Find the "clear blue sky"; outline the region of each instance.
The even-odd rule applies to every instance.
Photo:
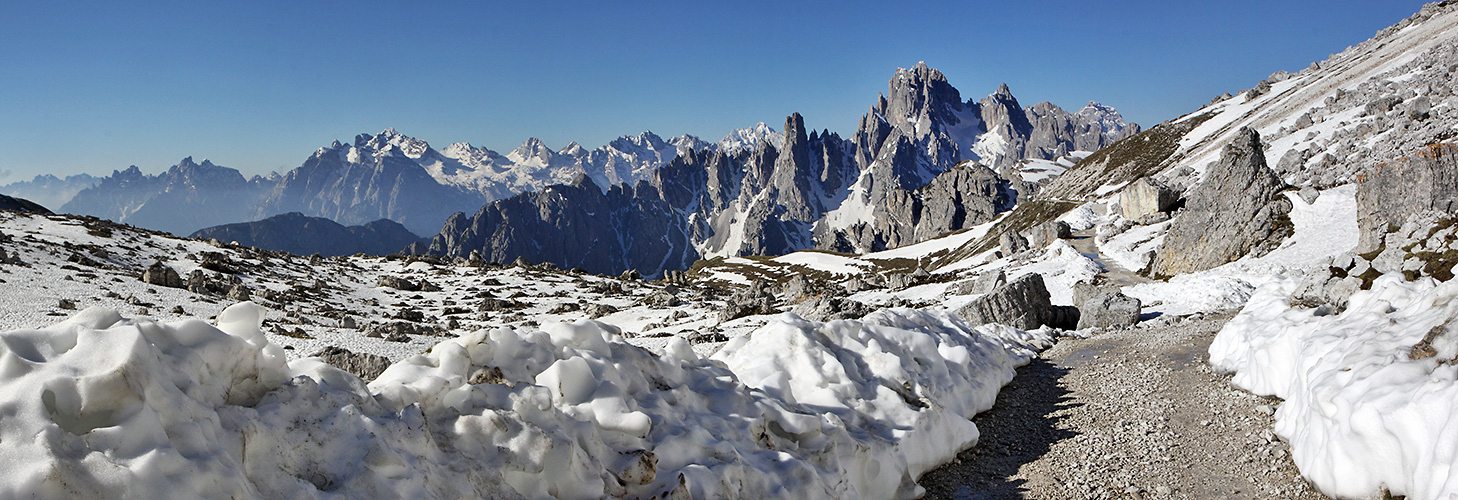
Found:
[[[42,174],[107,173],[136,163],[145,172],[159,172],[185,156],[204,157],[250,174],[294,168],[319,146],[392,127],[441,147],[461,140],[504,153],[534,135],[556,149],[573,140],[593,148],[618,136],[650,130],[665,136],[689,133],[714,141],[730,130],[764,120],[779,129],[788,113],[799,111],[810,127],[848,134],[896,69],[924,60],[944,72],[965,97],[984,96],[1006,81],[1025,106],[1045,99],[1069,109],[1098,99],[1146,126],[1192,111],[1220,93],[1248,88],[1275,70],[1300,70],[1419,10],[1419,1],[1046,1],[870,2],[830,6],[803,2],[661,3],[593,2],[159,2],[139,3],[18,0],[0,3],[0,183]]]

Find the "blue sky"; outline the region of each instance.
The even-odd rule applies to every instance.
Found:
[[[188,155],[255,174],[296,167],[319,146],[392,127],[441,147],[458,140],[506,152],[532,136],[557,149],[573,140],[593,148],[619,136],[649,130],[667,136],[689,133],[714,141],[730,130],[764,121],[779,129],[786,114],[799,111],[810,127],[849,134],[895,70],[923,60],[942,71],[965,98],[985,96],[1005,81],[1025,106],[1045,100],[1073,110],[1092,99],[1118,107],[1128,119],[1147,126],[1194,110],[1216,95],[1250,87],[1275,70],[1300,70],[1418,11],[1420,1],[1280,1],[1172,2],[1120,1],[872,2],[826,5],[797,2],[680,3],[598,2],[176,2],[120,3],[22,0],[0,4],[0,183],[42,174],[105,173],[134,164],[149,172],[161,171]]]

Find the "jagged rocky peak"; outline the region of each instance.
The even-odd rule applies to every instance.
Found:
[[[914,118],[916,131],[909,135],[922,136],[933,130],[923,128],[934,123],[952,125],[960,122],[955,113],[962,110],[965,106],[957,89],[951,86],[941,72],[927,66],[923,60],[910,69],[899,69],[890,81],[888,94],[878,101],[879,112],[898,127],[913,126],[906,121],[892,118]],[[928,121],[923,125],[923,119]]]
[[[1011,132],[1023,137],[1031,132],[1032,126],[1017,100],[1013,95],[1006,83],[1002,83],[994,93],[979,101],[979,105],[982,119],[985,124],[985,130],[992,132]]]
[[[685,134],[670,139],[668,142],[676,147],[680,153],[690,150],[700,150],[712,148],[715,145],[693,135]]]
[[[647,148],[656,150],[665,148],[669,145],[659,136],[651,131],[645,131],[636,136],[625,135],[618,138],[609,144],[616,149],[620,150],[628,150],[634,148]]]

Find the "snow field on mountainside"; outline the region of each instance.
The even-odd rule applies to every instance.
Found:
[[[974,327],[949,314],[900,309],[882,310],[859,321],[810,322],[786,314],[747,336],[738,337],[710,359],[702,358],[680,338],[657,354],[626,343],[615,326],[589,321],[545,325],[542,329],[484,329],[436,344],[429,352],[397,362],[369,385],[312,357],[286,362],[283,350],[260,330],[264,312],[249,302],[224,309],[215,326],[194,319],[161,324],[94,307],[49,328],[0,333],[0,405],[8,419],[0,434],[0,460],[16,465],[0,482],[5,497],[63,498],[75,496],[286,498],[361,497],[634,497],[669,493],[694,497],[909,498],[917,495],[916,476],[977,442],[978,432],[968,418],[992,405],[998,390],[1050,337],[999,326]]]

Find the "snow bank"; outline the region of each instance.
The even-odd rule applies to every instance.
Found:
[[[673,339],[660,355],[626,343],[613,326],[591,321],[548,325],[542,330],[483,330],[437,344],[427,353],[398,362],[366,387],[358,378],[308,357],[286,366],[281,348],[263,338],[260,309],[247,302],[224,310],[216,327],[193,319],[164,325],[93,307],[51,328],[0,333],[0,461],[8,472],[0,481],[0,497],[413,498],[588,498],[687,494],[693,497],[904,498],[919,494],[914,477],[977,442],[977,429],[967,418],[991,406],[997,392],[1049,337],[998,326],[973,327],[948,313],[884,309],[860,321],[812,322],[787,314],[728,345],[712,359],[702,359],[681,339]]]
[[[1291,444],[1292,458],[1304,475],[1328,495],[1340,497],[1371,497],[1383,487],[1414,500],[1458,497],[1458,426],[1452,425],[1458,412],[1458,335],[1449,331],[1433,340],[1434,356],[1413,360],[1409,350],[1436,327],[1453,328],[1446,324],[1458,311],[1458,280],[1440,284],[1430,279],[1404,283],[1392,275],[1376,280],[1372,290],[1355,293],[1342,314],[1321,316],[1314,310],[1289,306],[1287,298],[1300,280],[1286,276],[1258,289],[1245,307],[1218,335],[1210,347],[1211,362],[1218,369],[1234,373],[1233,383],[1252,392],[1284,398],[1276,414],[1275,432]]]

